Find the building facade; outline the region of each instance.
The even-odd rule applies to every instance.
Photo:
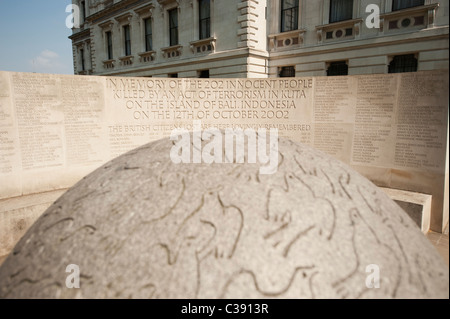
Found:
[[[345,75],[449,69],[449,0],[107,0],[72,0],[80,8],[81,20],[80,27],[73,30],[72,37],[75,74],[159,77],[239,77],[258,78],[288,76],[304,76]],[[374,15],[379,8],[380,15]]]

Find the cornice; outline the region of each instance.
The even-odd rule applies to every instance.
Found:
[[[131,9],[139,5],[153,2],[149,0],[123,0],[106,8],[102,10],[87,17],[86,21],[92,24],[96,24],[100,22],[111,18],[127,9]]]

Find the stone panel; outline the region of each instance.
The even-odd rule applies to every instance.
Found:
[[[0,198],[70,187],[81,178],[105,162],[134,148],[169,135],[174,128],[192,129],[193,120],[201,120],[204,128],[213,126],[222,129],[229,127],[278,129],[281,136],[313,146],[349,164],[378,185],[433,195],[431,229],[440,232],[448,220],[448,211],[444,210],[444,195],[448,110],[448,77],[446,71],[412,73],[339,77],[316,77],[265,79],[181,79],[60,76],[1,72],[0,111],[0,148],[5,151],[0,154]]]

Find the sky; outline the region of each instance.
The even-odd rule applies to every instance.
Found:
[[[66,19],[70,13],[65,13],[66,5],[71,4],[71,0],[0,0],[0,71],[31,72],[42,73],[73,74],[72,50],[70,36],[72,32],[66,25]]]

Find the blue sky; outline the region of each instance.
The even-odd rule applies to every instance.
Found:
[[[71,4],[71,0],[0,0],[0,71],[7,71],[47,73],[73,74],[73,67],[71,42],[68,38],[72,31],[66,27],[65,22],[68,15],[65,11],[67,5]]]

